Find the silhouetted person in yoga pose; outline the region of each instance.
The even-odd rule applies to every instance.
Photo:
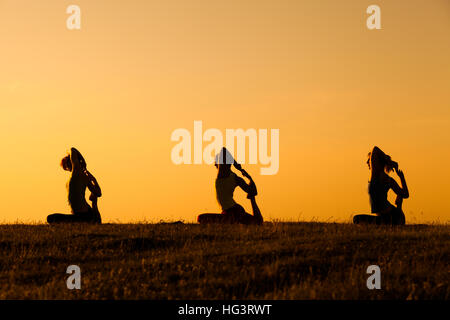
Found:
[[[97,205],[98,197],[101,197],[101,189],[95,177],[87,170],[85,160],[79,151],[75,148],[71,148],[71,153],[62,159],[61,165],[64,170],[72,172],[69,182],[67,184],[69,203],[73,214],[52,214],[47,217],[48,223],[72,223],[76,222],[97,223],[101,223],[101,217]],[[92,202],[92,208],[87,202],[85,198],[85,193],[87,187],[91,193],[89,198]]]
[[[215,183],[217,200],[222,208],[222,214],[214,214],[206,213],[198,216],[198,223],[203,224],[217,223],[226,224],[231,224],[235,223],[242,224],[253,224],[258,225],[263,223],[263,218],[255,200],[257,193],[256,185],[250,176],[233,158],[226,148],[223,148],[220,153],[216,157],[216,161],[215,165],[218,169],[218,174]],[[244,208],[235,202],[233,198],[234,189],[238,186],[248,194],[246,198],[250,199],[252,205],[253,215],[246,213]],[[231,169],[231,163],[238,170],[249,180],[248,185],[243,178],[237,176]]]
[[[382,151],[377,146],[369,153],[367,163],[371,172],[371,178],[369,184],[368,190],[370,198],[371,210],[375,215],[356,215],[353,220],[355,224],[359,224],[363,223],[370,224],[380,224],[405,225],[405,216],[402,209],[402,202],[409,197],[409,193],[403,172],[398,168],[398,164]],[[390,188],[396,193],[397,197],[395,202],[395,206],[390,203],[387,198]],[[401,181],[401,187],[393,178],[389,176],[389,172],[395,170]]]

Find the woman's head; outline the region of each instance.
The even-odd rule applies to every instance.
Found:
[[[233,157],[232,156],[226,148],[222,148],[220,152],[215,156],[215,165],[217,168],[222,167],[231,167],[231,165],[234,161]]]
[[[62,159],[60,164],[63,169],[67,171],[71,171],[73,170],[72,166],[72,162],[71,153],[69,153]],[[87,169],[87,165],[85,160],[81,154],[78,151],[74,150],[78,153],[76,155],[78,159],[79,166],[82,170],[86,170]]]
[[[242,170],[241,165],[235,161],[234,157],[231,154],[224,146],[219,153],[215,156],[215,165],[218,169],[220,165],[221,166],[227,168],[231,168],[232,163],[237,170]]]
[[[70,155],[68,154],[62,159],[60,164],[63,169],[67,171],[72,171],[72,164]]]
[[[382,150],[375,146],[371,152],[369,152],[368,157],[367,163],[369,167],[369,169],[374,170],[383,170],[388,173],[392,171],[393,170],[398,168],[398,163],[392,160],[390,156],[384,153]]]

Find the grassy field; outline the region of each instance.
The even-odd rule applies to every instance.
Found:
[[[446,299],[450,299],[450,225],[396,227],[356,226],[349,224],[319,223],[274,223],[261,226],[218,226],[147,224],[109,224],[98,226],[0,225],[0,299]],[[66,267],[74,264],[81,268],[81,290],[69,290],[66,286]],[[369,290],[366,285],[368,266],[374,264],[381,268],[381,290]]]

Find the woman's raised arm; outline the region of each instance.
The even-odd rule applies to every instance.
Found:
[[[409,192],[404,175],[403,171],[395,167],[395,170],[401,181],[401,188],[394,179],[391,179],[391,186],[393,190],[397,195],[403,197],[401,198],[405,199],[409,198]]]
[[[88,183],[87,185],[89,190],[97,197],[101,197],[102,195],[101,189],[96,179],[89,171],[85,170],[86,175],[88,179]]]
[[[251,177],[245,170],[241,168],[240,170],[243,176],[250,180],[249,184],[246,183],[245,180],[239,177],[237,177],[237,184],[249,195],[247,196],[253,197],[257,195],[257,190],[256,185]]]

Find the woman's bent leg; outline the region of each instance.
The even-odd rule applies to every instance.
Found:
[[[206,213],[204,214],[200,214],[197,219],[198,223],[203,224],[221,224],[232,223],[232,222],[229,216],[225,214],[216,214]]]
[[[258,225],[262,224],[262,221],[254,216],[250,214],[246,213],[242,213],[238,215],[240,216],[235,217],[234,222],[235,223],[247,225]]]
[[[93,221],[95,223],[100,224],[102,223],[101,216],[97,208],[97,210],[94,209],[93,212],[94,216]]]
[[[97,221],[95,217],[91,215],[66,214],[52,214],[47,217],[47,221],[49,224],[64,223],[102,223],[99,221]]]
[[[353,223],[356,224],[381,224],[381,219],[379,216],[362,214],[360,215],[355,215],[353,219]]]
[[[392,211],[392,222],[391,220],[392,225],[405,225],[405,216],[402,210],[397,208],[397,209]]]
[[[247,213],[243,207],[239,205],[236,205],[227,211],[226,215],[229,215],[232,221],[232,223],[250,225],[259,225],[263,223],[263,219],[258,207],[253,196],[252,203],[253,211],[253,215]]]
[[[93,194],[91,194],[90,199],[92,202],[92,209],[90,210],[92,215],[93,215],[93,222],[96,223],[101,224],[102,222],[100,212],[99,212],[97,203],[98,201],[98,197],[97,197]]]
[[[253,214],[254,220],[256,223],[257,224],[262,224],[263,222],[263,218],[259,208],[256,202],[255,197],[251,197],[250,199],[252,207]]]
[[[404,213],[402,209],[403,198],[399,196],[398,195],[395,202],[396,206],[396,207],[392,212],[393,217],[392,218],[392,224],[395,225],[405,225],[405,217]]]
[[[248,225],[263,224],[263,218],[259,209],[257,205],[254,197],[250,198],[252,205],[253,215],[246,213],[244,208],[237,204],[225,212],[221,214],[213,214],[207,213],[199,215],[197,221],[201,224],[210,224],[214,223],[221,224],[244,224]]]
[[[80,222],[80,218],[72,214],[52,214],[47,217],[47,221],[49,224],[60,223],[69,223]]]

